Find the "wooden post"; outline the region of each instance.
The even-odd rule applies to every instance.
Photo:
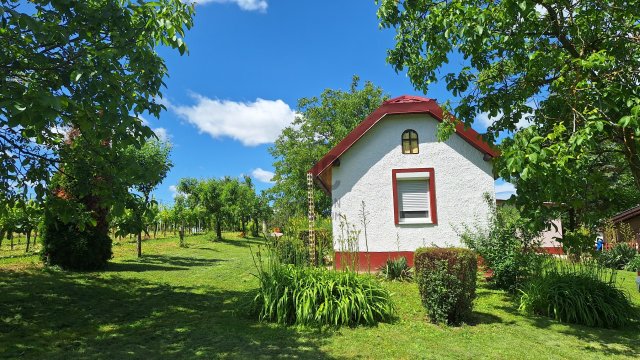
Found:
[[[312,266],[317,266],[317,257],[315,235],[314,231],[315,215],[314,199],[313,188],[313,173],[307,173],[308,197],[308,222],[309,227],[308,234],[309,248],[310,258],[310,262]]]

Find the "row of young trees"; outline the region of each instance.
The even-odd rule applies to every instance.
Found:
[[[204,216],[202,228],[206,230],[214,230],[217,239],[222,239],[222,230],[239,231],[247,234],[249,228],[253,236],[257,236],[261,231],[262,223],[267,221],[271,215],[271,210],[268,199],[265,193],[257,194],[251,178],[245,175],[242,180],[228,176],[221,179],[203,179],[187,178],[181,179],[177,187],[179,193],[176,197],[173,209],[180,214],[200,214]]]
[[[10,242],[11,250],[14,246],[14,234],[23,234],[26,239],[26,253],[30,250],[31,245],[37,241],[38,234],[41,232],[42,216],[42,207],[36,202],[30,199],[30,201],[12,205],[4,204],[5,208],[3,211],[3,215],[0,219],[0,248],[5,238]]]

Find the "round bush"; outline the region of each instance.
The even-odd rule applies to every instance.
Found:
[[[109,236],[99,231],[94,227],[87,227],[82,231],[73,223],[64,223],[52,214],[45,215],[43,234],[42,237],[43,247],[42,256],[44,261],[49,265],[57,265],[64,269],[75,270],[94,270],[106,267],[107,262],[112,256],[112,243]]]
[[[475,297],[477,270],[477,255],[469,249],[455,248],[421,248],[416,250],[415,257],[415,274],[423,304],[427,310],[430,320],[435,323],[457,324],[468,318],[472,311],[473,301]]]

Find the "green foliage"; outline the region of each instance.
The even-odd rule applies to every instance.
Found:
[[[527,279],[537,272],[544,256],[536,253],[538,232],[531,230],[529,220],[522,217],[515,207],[508,205],[497,207],[492,199],[487,198],[491,210],[487,224],[478,226],[474,229],[467,227],[461,235],[462,242],[471,249],[477,252],[484,260],[485,265],[493,271],[492,280],[494,285],[499,288],[513,292]]]
[[[253,234],[258,233],[259,222],[268,220],[271,215],[271,210],[265,194],[257,194],[250,177],[246,176],[241,180],[227,176],[221,179],[204,179],[184,178],[179,181],[177,189],[180,193],[187,195],[183,204],[188,208],[194,211],[203,210],[201,213],[206,217],[207,223],[213,222],[217,240],[222,239],[222,231],[225,226],[230,230],[238,230],[247,234],[246,227],[253,221]]]
[[[300,267],[289,264],[278,264],[272,264],[266,269],[258,266],[258,275],[260,283],[258,293],[254,299],[254,304],[260,319],[285,324],[346,326],[365,325],[374,325],[379,322],[388,322],[393,319],[395,312],[389,291],[384,288],[372,277],[351,272],[340,272],[319,268]]]
[[[612,248],[608,250],[604,250],[598,253],[596,258],[598,262],[603,266],[608,268],[620,270],[625,269],[638,255],[637,251],[626,243],[616,243]]]
[[[633,177],[628,168],[628,164],[612,144],[605,142],[578,142],[571,139],[573,132],[569,125],[557,124],[548,131],[533,126],[519,131],[513,138],[504,139],[501,144],[501,156],[495,164],[499,175],[516,186],[519,192],[514,202],[528,218],[543,220],[564,217],[565,228],[576,230],[581,224],[591,227],[599,225],[601,219],[609,217],[618,212],[636,205],[640,200],[640,193],[635,186]],[[551,206],[540,199],[552,202],[557,205]]]
[[[288,236],[282,236],[279,238],[273,238],[271,246],[274,254],[279,262],[283,264],[288,264],[305,266],[309,265],[309,248],[305,244],[302,239]]]
[[[640,271],[640,254],[636,254],[634,258],[629,261],[625,268],[628,271]]]
[[[270,192],[275,198],[275,207],[288,214],[306,214],[307,194],[306,174],[313,165],[381,104],[387,97],[379,87],[375,87],[372,83],[366,81],[362,88],[358,88],[359,78],[354,76],[349,91],[325,89],[319,97],[303,98],[299,100],[296,112],[299,114],[291,125],[284,130],[269,150],[276,160],[274,164],[275,172],[274,178],[275,184]],[[315,204],[317,213],[326,216],[330,214],[331,199],[323,191],[315,191]]]
[[[593,255],[595,251],[595,235],[588,229],[584,227],[581,227],[574,231],[569,230],[565,230],[562,238],[556,239],[563,245],[563,251],[573,260],[579,260],[584,255]]]
[[[81,228],[74,222],[65,222],[61,220],[55,214],[45,213],[45,222],[42,236],[43,248],[41,255],[44,262],[49,265],[57,265],[64,269],[77,270],[93,270],[105,268],[108,260],[112,257],[111,240],[103,231],[94,226],[88,226]]]
[[[438,323],[457,324],[468,318],[472,311],[473,304],[476,294],[477,262],[477,255],[472,250],[457,248],[418,248],[415,253],[415,274],[423,304],[426,308],[431,322]]]
[[[411,280],[413,276],[412,269],[408,264],[406,257],[400,257],[395,259],[388,259],[384,265],[379,269],[379,274],[383,279],[390,280],[407,281]]]
[[[148,113],[157,117],[164,107],[158,102],[167,68],[156,49],[160,44],[177,50],[182,54],[187,50],[184,41],[185,31],[193,25],[194,5],[177,0],[137,1],[102,0],[68,1],[34,0],[27,1],[5,0],[0,3],[0,46],[3,50],[0,54],[0,125],[0,180],[0,200],[24,196],[31,188],[40,199],[46,194],[51,171],[59,168],[60,152],[65,146],[63,133],[71,128],[81,134],[85,142],[84,149],[97,164],[113,163],[114,154],[131,145],[141,146],[154,132],[139,119],[139,114]],[[121,168],[108,174],[117,179],[125,169]],[[67,156],[65,169],[74,158]],[[131,168],[137,165],[132,163],[124,166]],[[108,138],[109,146],[103,146]]]
[[[637,313],[626,293],[616,287],[615,272],[604,269],[593,262],[586,262],[578,264],[569,264],[563,261],[551,261],[540,275],[532,278],[521,291],[520,304],[520,310],[526,312],[550,317],[561,322],[581,324],[594,327],[615,328],[626,326],[634,319]]]

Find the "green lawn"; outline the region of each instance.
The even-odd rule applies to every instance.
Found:
[[[392,324],[381,324],[373,328],[303,329],[260,323],[246,315],[246,307],[257,284],[250,250],[262,242],[257,239],[230,239],[220,242],[211,242],[204,236],[187,237],[188,248],[179,248],[177,239],[148,240],[143,245],[144,258],[137,260],[133,243],[125,242],[114,247],[115,257],[105,272],[72,273],[42,268],[35,256],[0,259],[0,358],[62,359],[79,358],[112,359],[145,358],[263,358],[278,357],[301,358],[476,358],[521,359],[560,358],[583,359],[640,357],[640,330],[638,326],[623,330],[599,330],[580,326],[562,325],[546,319],[521,316],[503,293],[480,287],[473,324],[449,328],[427,324],[415,284],[387,283],[398,307],[398,320]],[[635,273],[621,272],[619,278],[622,286],[630,292],[636,305],[640,305],[640,296],[634,288]],[[0,258],[10,253],[4,243]]]

